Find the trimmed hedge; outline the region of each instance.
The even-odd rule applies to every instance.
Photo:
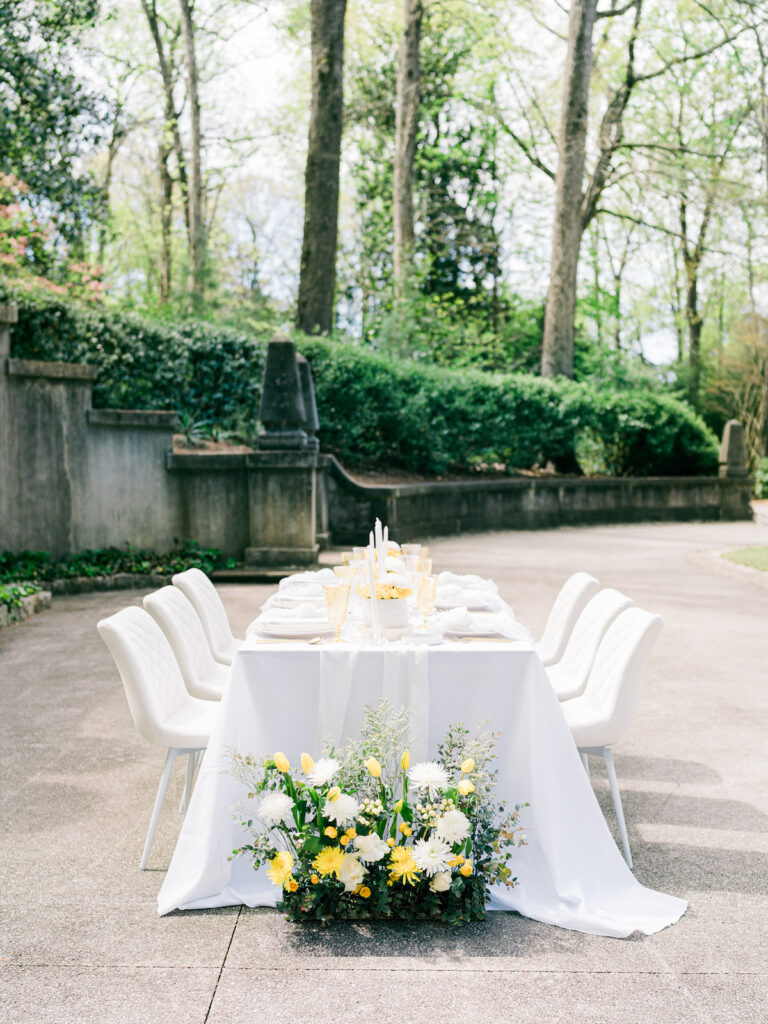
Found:
[[[316,386],[322,449],[334,451],[348,466],[393,467],[426,474],[483,469],[501,464],[510,472],[551,462],[561,470],[579,472],[579,457],[584,468],[616,475],[693,475],[713,473],[717,466],[717,439],[688,405],[660,392],[598,389],[587,383],[546,379],[531,375],[446,369],[378,354],[348,342],[296,336],[297,346],[311,362]],[[90,362],[99,368],[99,380],[94,389],[94,403],[100,407],[176,409],[200,421],[255,434],[267,337],[255,339],[242,332],[203,323],[166,324],[102,310],[84,309],[48,297],[17,294],[20,321],[12,336],[14,354],[19,357]]]

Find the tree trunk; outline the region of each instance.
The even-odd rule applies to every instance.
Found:
[[[161,237],[160,260],[159,305],[165,307],[170,296],[172,271],[172,238],[171,233],[172,211],[172,192],[173,184],[168,165],[168,161],[170,154],[170,147],[164,135],[159,147],[160,205]]]
[[[190,223],[189,214],[189,192],[186,168],[186,159],[180,133],[178,118],[173,95],[174,78],[169,58],[165,51],[160,31],[159,22],[154,0],[142,0],[142,5],[154,43],[163,86],[165,105],[165,132],[170,133],[177,162],[177,172],[181,193],[184,218],[188,236]],[[171,47],[171,60],[173,51]]]
[[[401,298],[414,246],[414,163],[419,116],[421,71],[420,58],[420,46],[423,11],[423,0],[403,0],[404,16],[404,30],[399,49],[396,90],[396,123],[393,196],[394,236],[394,278],[396,299]]]
[[[558,163],[555,181],[556,189],[550,280],[547,297],[542,348],[542,375],[552,377],[558,375],[573,376],[574,325],[577,270],[582,228],[582,207],[590,73],[592,66],[592,40],[597,0],[572,0],[570,11],[568,43],[558,137]]]
[[[688,333],[689,347],[688,351],[689,373],[689,399],[694,408],[698,409],[701,375],[701,337],[703,322],[698,307],[698,273],[699,265],[697,261],[686,258],[686,296],[685,313],[688,326]]]
[[[188,187],[189,209],[189,267],[188,290],[196,306],[203,300],[205,263],[205,232],[203,212],[203,197],[201,155],[202,146],[200,120],[199,79],[195,47],[194,27],[192,13],[192,0],[179,0],[187,77],[187,91],[190,107],[190,178]]]
[[[312,91],[308,148],[305,175],[305,208],[296,325],[306,333],[329,333],[333,325],[341,144],[343,111],[343,73],[345,0],[311,0],[311,35]]]

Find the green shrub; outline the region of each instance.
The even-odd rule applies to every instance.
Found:
[[[124,549],[113,547],[86,551],[54,559],[48,551],[0,552],[0,583],[17,580],[44,582],[62,578],[110,576],[120,573],[145,574],[161,574],[169,577],[190,567],[197,567],[208,573],[224,564],[219,550],[214,548],[204,548],[192,540],[168,554],[159,554],[153,551],[137,549],[129,545]]]
[[[21,604],[22,598],[33,595],[41,590],[40,586],[30,583],[12,583],[8,584],[0,584],[0,606],[4,606],[7,608],[17,607]]]
[[[755,473],[755,497],[759,499],[768,498],[768,458],[762,458],[758,460]]]
[[[526,373],[491,373],[469,368],[455,370],[377,353],[351,342],[296,336],[296,344],[313,365],[323,450],[335,452],[349,467],[392,467],[429,475],[502,467],[511,472],[551,463],[564,472],[602,472],[614,475],[699,475],[716,470],[718,444],[701,419],[685,403],[655,390],[621,389],[543,378]],[[49,297],[20,294],[19,323],[13,334],[13,352],[18,357],[91,362],[100,369],[93,402],[105,408],[176,408],[192,426],[215,425],[251,437],[255,435],[267,337],[253,338],[241,332],[204,323],[182,323],[174,327],[129,315],[78,307]]]

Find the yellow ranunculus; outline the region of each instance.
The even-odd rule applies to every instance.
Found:
[[[461,865],[465,859],[463,855],[459,854],[448,860],[449,866],[454,867]]]
[[[320,880],[318,875],[316,874],[312,874],[311,879],[310,877],[311,884],[315,885],[319,883]]]
[[[410,753],[407,749],[402,755],[400,764],[403,771],[407,771],[410,766]]]
[[[362,898],[366,899],[371,896],[371,891],[369,887],[364,885],[359,887],[358,893]]]
[[[371,775],[375,778],[380,778],[382,773],[382,768],[380,763],[375,757],[371,757],[366,760],[365,765]]]
[[[287,773],[290,769],[290,763],[284,753],[280,752],[277,752],[272,756],[277,770],[283,773]]]
[[[290,877],[293,866],[293,855],[288,851],[279,851],[269,863],[267,874],[271,881],[276,885],[283,886]]]
[[[290,878],[286,884],[286,888],[291,892],[295,892],[298,890],[299,886],[298,882],[294,879]]]
[[[339,841],[342,846],[346,846],[350,841],[350,837],[345,834],[341,837]]]
[[[472,772],[475,767],[475,761],[471,758],[467,758],[462,762],[461,766],[461,770],[463,774],[467,774]]]
[[[339,873],[346,856],[340,847],[327,847],[320,852],[315,858],[312,865],[321,876],[335,875],[338,879]]]
[[[409,836],[412,834],[412,830],[407,822],[403,822],[399,825],[399,829],[404,836]]]
[[[328,826],[324,831],[324,835],[329,838],[333,839],[337,838],[338,834],[337,829],[333,826]]]
[[[301,762],[302,770],[307,776],[314,770],[314,760],[307,752],[301,754]]]
[[[333,786],[328,792],[327,796],[328,800],[332,802],[336,800],[339,796],[341,792],[340,788],[337,786]]]
[[[473,871],[473,862],[470,860],[466,860],[459,870],[461,875],[465,877],[469,877]]]
[[[351,839],[357,836],[356,827],[350,827],[346,829],[345,834]]]
[[[394,838],[391,837],[386,840],[387,845],[391,847],[394,847],[396,842]]]
[[[474,792],[474,785],[471,781],[466,779],[462,779],[458,784],[458,792],[463,796],[469,795],[470,793]]]

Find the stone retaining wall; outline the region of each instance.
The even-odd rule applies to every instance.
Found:
[[[24,620],[37,613],[50,608],[52,595],[49,591],[41,590],[34,594],[21,598],[19,604],[9,607],[4,604],[0,604],[0,628]]]

